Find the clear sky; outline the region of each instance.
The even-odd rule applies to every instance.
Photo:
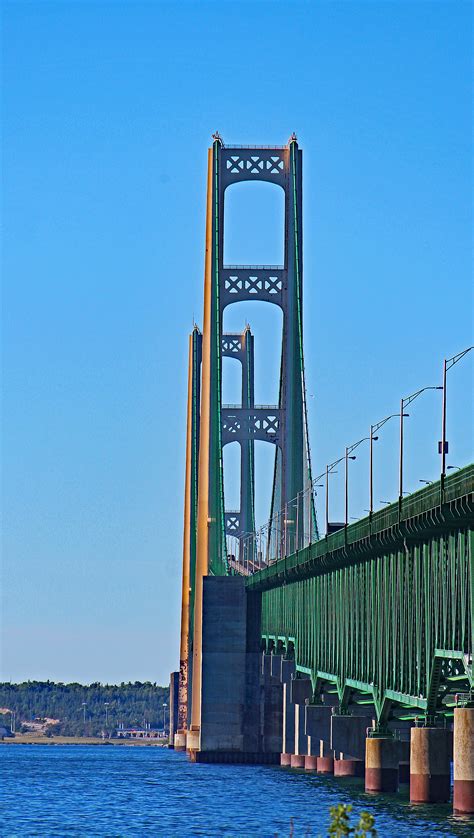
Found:
[[[112,681],[147,679],[163,683],[178,664],[187,345],[193,319],[201,323],[207,147],[216,128],[228,143],[283,144],[295,130],[304,154],[305,343],[314,474],[343,454],[344,446],[366,436],[370,424],[399,409],[399,399],[422,386],[440,384],[442,360],[473,343],[471,66],[472,4],[465,2],[157,2],[37,2],[4,2],[3,145],[4,172],[3,439],[3,679],[39,678]],[[243,185],[229,192],[225,251],[230,263],[280,262],[281,198],[274,186]],[[412,491],[439,474],[440,394],[428,392],[412,405],[406,429],[406,485]],[[257,372],[256,399],[264,403],[276,399],[280,318],[275,307],[235,305],[224,325],[234,331],[249,321],[256,332]],[[473,352],[449,373],[448,432],[451,464],[463,465],[472,460]],[[397,429],[395,419],[384,428],[376,449],[376,506],[397,496]],[[367,451],[364,444],[351,468],[351,516],[361,515],[368,502]],[[258,521],[264,520],[269,485],[268,452],[257,447]],[[331,483],[331,518],[342,515],[342,472]],[[224,399],[235,400],[235,373],[225,370]]]

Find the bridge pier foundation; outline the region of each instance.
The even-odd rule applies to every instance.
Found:
[[[168,747],[171,749],[175,749],[175,737],[178,727],[178,703],[179,681],[179,672],[175,671],[170,674],[169,701],[169,743]]]
[[[186,731],[179,730],[175,733],[174,740],[174,749],[177,751],[186,751]]]
[[[391,737],[377,736],[366,738],[365,791],[370,792],[396,792],[398,788],[399,754],[398,742]]]
[[[454,708],[454,742],[453,746],[454,768],[454,784],[453,807],[456,813],[474,814],[474,707]]]
[[[447,802],[450,798],[450,770],[451,748],[451,732],[445,729],[424,727],[415,727],[411,729],[410,752],[410,801],[414,803],[424,803]]]
[[[334,760],[334,776],[341,776],[362,777],[364,776],[365,766],[363,761],[359,759],[345,757],[341,754],[340,758]]]
[[[325,755],[323,755],[326,750],[322,741],[321,744],[321,755],[317,759],[317,773],[326,774],[334,774],[334,757],[333,752],[329,752]]]
[[[317,761],[318,757],[315,755],[307,754],[305,757],[305,764],[304,766],[306,771],[316,771],[317,769]]]

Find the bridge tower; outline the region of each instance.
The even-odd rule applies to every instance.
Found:
[[[203,334],[200,389],[199,431],[197,489],[194,585],[192,589],[192,690],[192,702],[188,748],[199,747],[201,708],[202,605],[203,579],[208,576],[226,575],[229,571],[225,536],[236,530],[238,534],[254,530],[254,496],[253,447],[256,440],[267,441],[275,447],[275,458],[271,516],[283,510],[271,538],[279,540],[291,538],[295,546],[302,546],[304,539],[317,536],[312,493],[308,490],[311,484],[311,469],[307,425],[303,347],[302,154],[294,134],[284,147],[226,147],[217,133],[208,154],[208,172]],[[285,191],[285,225],[284,264],[277,266],[226,266],[223,260],[225,195],[228,188],[241,181],[263,181],[276,184]],[[241,336],[223,335],[223,312],[229,304],[243,301],[260,300],[279,306],[283,313],[282,345],[278,404],[270,407],[255,406],[253,391],[253,337],[246,331]],[[223,446],[237,440],[241,446],[241,507],[237,514],[225,511],[223,471]],[[222,356],[233,353],[242,360],[242,404],[237,406],[222,405]],[[310,523],[308,534],[294,525],[299,516]],[[191,545],[190,531],[192,515],[185,516],[185,539]]]
[[[186,745],[186,731],[190,724],[191,702],[196,555],[198,479],[202,342],[202,335],[196,325],[189,339],[187,429],[183,542],[182,598],[181,623],[180,664],[178,684],[178,720],[175,747],[183,750]],[[239,509],[227,511],[225,515],[226,535],[239,539],[255,529],[254,494],[254,443],[252,439],[241,440],[240,472],[241,476]],[[242,366],[242,384],[241,407],[252,408],[254,401],[254,338],[248,324],[241,334],[222,334],[221,355],[239,360]]]

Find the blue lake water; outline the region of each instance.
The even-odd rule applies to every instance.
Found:
[[[320,777],[277,767],[191,764],[183,754],[156,747],[104,746],[0,745],[0,838],[32,836],[164,836],[168,838],[198,836],[285,838],[290,834],[290,818],[294,819],[294,836],[327,836],[330,806],[341,802],[353,804],[355,814],[365,809],[375,815],[380,838],[428,836],[474,836],[474,820],[453,817],[450,805],[433,807],[409,805],[408,790],[396,796],[370,796],[365,794],[361,780]]]

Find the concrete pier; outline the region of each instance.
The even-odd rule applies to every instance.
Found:
[[[450,798],[450,770],[451,748],[451,732],[445,729],[425,727],[415,727],[411,729],[410,752],[410,801],[414,803],[426,803],[447,802]]]
[[[243,577],[217,576],[203,576],[201,659],[196,658],[196,665],[200,670],[201,693],[193,692],[193,702],[199,698],[199,724],[193,724],[186,734],[186,747],[192,759],[197,762],[211,762],[261,764],[275,764],[279,762],[281,746],[279,739],[277,750],[271,750],[276,738],[281,737],[281,720],[276,732],[274,722],[279,710],[273,699],[281,689],[280,681],[271,677],[271,660],[264,662],[267,688],[266,727],[261,715],[262,709],[262,666],[260,621],[261,617],[261,595],[246,591]]]
[[[363,761],[358,759],[342,756],[339,758],[334,760],[334,776],[340,776],[363,777],[365,772],[365,766]]]
[[[288,682],[283,684],[283,713],[282,718],[283,722],[282,727],[282,736],[281,765],[290,766],[291,756],[295,750],[295,715],[294,706],[290,700],[290,683]]]
[[[454,779],[453,810],[458,813],[474,814],[474,707],[454,708],[454,740],[453,745]]]
[[[340,715],[331,715],[330,746],[336,753],[343,752],[345,758],[357,759],[363,762],[365,759],[365,748],[366,732],[368,728],[372,726],[372,718],[368,716]]]
[[[300,704],[294,704],[295,718],[295,737],[294,754],[305,757],[304,756],[308,754],[308,738],[305,732],[305,706]]]
[[[324,774],[334,774],[334,758],[332,754],[327,755],[319,756],[316,763],[317,767],[317,773]]]
[[[398,742],[391,737],[373,737],[366,738],[366,757],[365,780],[365,788],[367,792],[396,792],[398,788],[399,751]]]
[[[186,751],[186,730],[178,730],[175,735],[174,740],[174,749],[177,751]]]
[[[173,749],[175,746],[175,737],[178,727],[178,704],[179,682],[179,672],[175,671],[170,674],[169,701],[169,747]]]
[[[310,701],[312,694],[312,686],[310,678],[293,678],[290,683],[291,687],[291,699],[292,703],[304,706],[307,700]]]
[[[315,753],[317,756],[321,756],[320,747],[321,740],[327,748],[330,748],[331,740],[331,720],[332,708],[324,705],[310,704],[305,704],[305,732],[311,741],[311,753]]]
[[[262,658],[261,697],[261,721],[262,737],[261,748],[263,752],[281,753],[283,736],[283,693],[281,681],[281,656],[276,654],[270,655],[265,654]]]
[[[311,755],[309,754],[305,756],[305,762],[304,764],[305,770],[310,771],[316,771],[317,769],[317,761],[318,757],[315,755]]]

